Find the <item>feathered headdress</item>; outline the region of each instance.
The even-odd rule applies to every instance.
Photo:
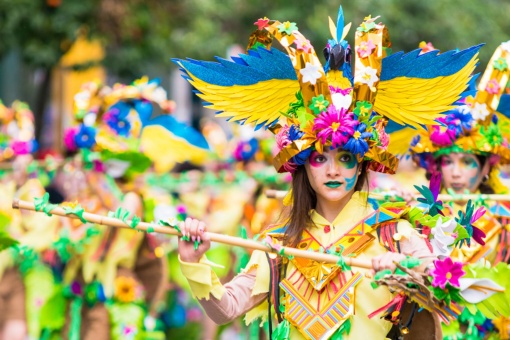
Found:
[[[232,62],[218,57],[218,63],[192,60],[174,60],[184,71],[184,77],[198,90],[198,94],[206,103],[206,107],[219,111],[218,115],[243,123],[253,123],[257,128],[268,127],[275,133],[279,151],[273,162],[279,172],[294,171],[298,165],[303,165],[313,149],[321,152],[325,147],[342,148],[355,154],[359,160],[369,160],[369,168],[375,171],[393,173],[398,165],[398,159],[386,149],[389,141],[385,129],[388,119],[400,124],[416,127],[434,124],[441,113],[449,109],[466,87],[476,63],[479,45],[460,52],[448,52],[440,55],[428,54],[419,56],[420,49],[407,54],[399,53],[390,55],[390,43],[386,27],[376,22],[377,18],[368,17],[356,30],[354,51],[345,39],[351,24],[345,25],[341,6],[336,24],[330,18],[329,25],[332,36],[324,50],[326,64],[322,65],[312,45],[299,31],[295,23],[261,19],[256,22],[257,30],[251,35],[247,53],[234,57]],[[270,46],[274,38],[285,48],[286,54]],[[352,54],[355,60],[354,72],[351,63]]]
[[[167,171],[178,162],[195,159],[199,161],[205,158],[208,147],[202,135],[192,128],[176,120],[170,114],[174,107],[175,103],[167,99],[166,91],[159,85],[159,81],[143,77],[129,85],[117,84],[110,88],[104,85],[92,82],[84,84],[81,91],[75,95],[75,118],[79,125],[68,130],[65,137],[66,146],[71,150],[78,148],[91,150],[100,152],[100,160],[108,165],[110,169],[118,174],[111,175],[122,175],[127,172],[143,172],[154,162],[157,171]],[[155,105],[160,108],[161,114],[152,118]]]
[[[412,139],[410,150],[421,166],[428,168],[432,160],[438,156],[455,152],[468,153],[486,156],[491,156],[491,163],[510,164],[510,150],[509,146],[510,134],[510,89],[508,88],[510,72],[510,40],[497,48],[490,61],[478,85],[477,90],[470,93],[452,110],[446,112],[444,116],[438,119],[440,125],[428,126],[426,130],[422,131]]]

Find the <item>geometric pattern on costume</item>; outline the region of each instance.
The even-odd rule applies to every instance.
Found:
[[[282,280],[280,287],[286,292],[285,303],[286,309],[285,316],[289,323],[296,327],[307,339],[317,339],[328,338],[354,313],[354,288],[360,281],[362,277],[361,273],[356,273],[338,292],[335,296],[318,311],[296,290],[291,282],[286,279]]]

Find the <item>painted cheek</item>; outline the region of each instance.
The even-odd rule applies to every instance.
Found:
[[[358,168],[356,165],[356,170],[353,176],[349,178],[346,177],[345,179],[346,183],[346,191],[350,191],[354,186],[356,183],[356,182],[358,175]]]

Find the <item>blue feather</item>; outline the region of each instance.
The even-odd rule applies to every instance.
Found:
[[[437,53],[431,52],[420,55],[420,49],[415,50],[406,54],[399,52],[384,58],[382,64],[381,81],[387,81],[399,77],[407,77],[427,79],[432,79],[441,76],[449,76],[454,74],[463,68],[469,60],[471,60],[483,45],[483,43],[458,52],[454,51],[450,51],[437,55]]]
[[[185,60],[173,59],[174,63],[181,63],[184,68],[184,75],[189,78],[187,72],[208,83],[222,86],[245,85],[251,85],[263,81],[274,79],[285,79],[298,80],[290,58],[282,52],[273,48],[269,51],[264,48],[260,48],[257,50],[249,50],[248,55],[242,54],[238,57],[234,57],[232,62],[221,58],[217,58],[218,62],[213,62],[201,61],[189,59]]]
[[[191,144],[197,147],[208,150],[209,148],[208,144],[206,140],[201,133],[192,127],[178,121],[173,117],[169,115],[160,115],[151,120],[147,122],[146,126],[153,126],[158,125],[163,127],[167,130],[172,134],[178,137],[182,138],[186,140]]]
[[[337,42],[341,42],[344,26],[344,18],[342,6],[340,5],[338,12],[338,14],[336,26],[337,32],[336,30],[337,38],[336,36]]]

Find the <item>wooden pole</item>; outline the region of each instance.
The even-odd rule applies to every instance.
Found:
[[[211,241],[253,250],[259,250],[270,253],[279,253],[279,250],[274,249],[268,245],[255,241],[232,236],[209,232],[206,232]],[[308,259],[320,262],[336,264],[340,258],[339,256],[328,254],[301,250],[290,247],[282,247],[284,255],[286,255]],[[128,224],[130,221],[125,222],[116,218],[108,217],[100,215],[84,212],[82,217],[89,222],[112,227],[132,229]],[[182,236],[177,230],[173,228],[145,222],[140,222],[136,227],[137,230],[146,231],[152,230],[155,232],[169,235]],[[368,269],[372,269],[372,263],[369,261],[346,257],[344,259],[346,264],[350,266]],[[21,200],[15,199],[12,204],[13,209],[36,211],[34,203]],[[57,207],[48,212],[60,216],[71,218],[79,218],[72,214],[66,214],[63,208]]]

